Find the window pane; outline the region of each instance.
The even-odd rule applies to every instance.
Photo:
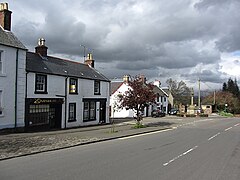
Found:
[[[100,92],[100,82],[98,81],[94,81],[94,92],[95,94],[99,94]]]
[[[76,120],[76,115],[74,114],[76,114],[75,110],[76,108],[76,104],[74,103],[70,103],[69,106],[69,120]]]
[[[83,117],[84,115],[83,119],[85,120],[89,120],[89,102],[84,102],[84,112]]]
[[[46,83],[46,76],[42,75],[36,75],[36,91],[44,92],[45,91]]]
[[[69,85],[69,92],[72,93],[77,93],[77,79],[70,78]]]

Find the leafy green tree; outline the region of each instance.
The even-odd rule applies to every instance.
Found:
[[[190,104],[191,94],[191,89],[188,87],[187,86],[185,82],[183,81],[177,82],[179,81],[173,80],[172,81],[172,77],[165,82],[167,83],[169,88],[171,91],[174,98],[174,104],[179,105],[177,104],[181,104],[180,103],[185,105]]]
[[[120,95],[119,96],[120,107],[124,107],[127,109],[131,109],[136,111],[137,113],[137,124],[140,124],[141,119],[141,114],[140,114],[144,109],[148,103],[153,102],[155,102],[155,94],[153,91],[154,84],[144,82],[141,76],[137,76],[131,81],[129,81],[129,89],[124,94]]]

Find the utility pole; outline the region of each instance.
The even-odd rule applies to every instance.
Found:
[[[198,107],[200,110],[201,106],[201,99],[200,95],[201,97],[200,88],[200,79],[199,77],[198,83],[199,87],[198,98]]]

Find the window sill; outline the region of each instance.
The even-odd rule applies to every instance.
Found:
[[[42,92],[36,91],[33,93],[38,94],[48,94],[48,92]]]
[[[0,73],[0,77],[5,77],[8,76],[4,73]]]
[[[69,93],[69,95],[78,95],[78,93]]]
[[[68,122],[76,122],[78,120],[75,119],[73,120],[68,120]]]
[[[94,95],[101,95],[101,93],[94,93]]]

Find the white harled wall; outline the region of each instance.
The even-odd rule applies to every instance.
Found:
[[[3,107],[3,113],[0,117],[0,129],[9,128],[15,128],[15,93],[16,71],[16,67],[17,57],[18,59],[18,68],[17,73],[18,71],[17,88],[17,105],[16,109],[17,109],[16,127],[24,127],[25,99],[25,89],[26,75],[25,71],[26,59],[26,50],[19,49],[12,47],[0,45],[0,51],[2,51],[2,63],[3,71],[0,75],[0,90],[2,93],[2,101],[1,103]]]

